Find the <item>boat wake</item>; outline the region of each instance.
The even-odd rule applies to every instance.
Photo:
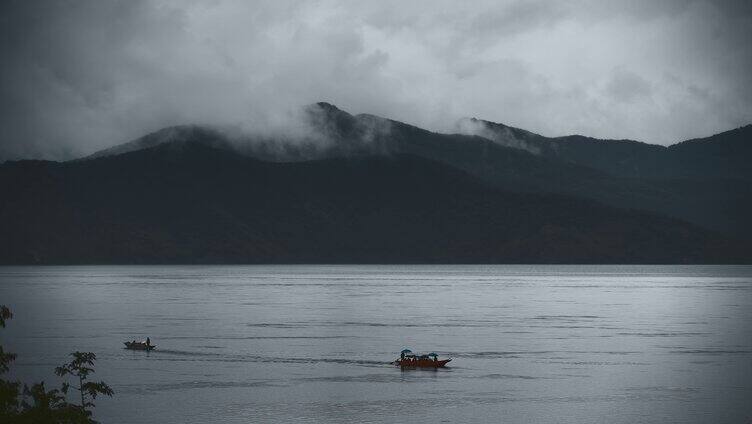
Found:
[[[160,350],[152,352],[152,358],[158,360],[181,361],[207,361],[232,363],[237,362],[260,363],[310,364],[322,363],[339,364],[346,364],[364,366],[389,366],[392,362],[382,361],[342,358],[323,358],[301,357],[276,357],[259,355],[229,354],[223,354],[219,353],[176,350]]]

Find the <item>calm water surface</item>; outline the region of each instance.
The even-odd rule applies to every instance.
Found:
[[[752,423],[752,267],[729,266],[115,266],[109,267],[0,267],[0,302],[12,306],[16,317],[0,335],[4,348],[19,354],[13,376],[58,385],[52,370],[73,350],[94,351],[98,357],[96,377],[110,383],[117,395],[97,402],[96,417],[104,423],[390,422],[683,423]],[[451,368],[434,371],[403,371],[389,364],[403,347],[454,357]],[[124,350],[122,341],[149,336],[159,349],[149,354]]]

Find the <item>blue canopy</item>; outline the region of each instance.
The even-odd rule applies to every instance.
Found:
[[[409,349],[405,349],[401,351],[401,354],[411,353],[413,352]]]

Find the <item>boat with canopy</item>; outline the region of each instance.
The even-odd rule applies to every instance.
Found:
[[[437,353],[433,352],[423,355],[416,355],[409,349],[405,349],[400,352],[400,358],[392,363],[402,367],[407,367],[436,368],[443,367],[453,359],[450,358],[444,359],[440,359]]]

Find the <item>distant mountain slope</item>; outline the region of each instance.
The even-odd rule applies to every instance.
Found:
[[[198,143],[213,147],[232,150],[233,146],[227,137],[221,132],[212,128],[195,125],[185,125],[165,128],[146,135],[135,140],[106,149],[98,151],[84,158],[84,160],[116,155],[151,148],[166,143]]]
[[[705,138],[689,140],[668,147],[669,154],[684,177],[705,179],[713,175],[723,178],[736,178],[752,181],[752,167],[749,162],[752,157],[752,124]]]
[[[319,103],[307,107],[310,136],[297,139],[250,137],[231,140],[220,131],[198,127],[177,127],[163,130],[122,146],[92,155],[99,157],[159,144],[192,141],[237,152],[248,156],[270,161],[288,161],[380,155],[410,154],[456,167],[504,190],[537,193],[555,193],[592,199],[622,208],[640,209],[676,217],[734,237],[752,239],[752,185],[750,181],[750,126],[702,139],[684,142],[669,148],[626,140],[600,140],[579,136],[549,138],[520,129],[485,121],[467,120],[460,128],[474,135],[434,133],[408,124],[371,115],[352,115],[328,103]]]
[[[385,152],[407,153],[442,162],[461,169],[505,190],[564,194],[594,199],[617,207],[639,209],[670,215],[737,237],[752,238],[752,222],[747,217],[752,215],[752,186],[745,177],[752,168],[744,164],[752,155],[749,151],[752,141],[750,126],[697,141],[682,143],[669,148],[626,140],[600,140],[578,136],[563,137],[551,139],[520,129],[504,127],[504,143],[487,132],[472,136],[457,134],[439,134],[406,124],[369,115],[352,115],[324,102],[312,109],[334,143],[326,152],[327,157],[342,156],[353,149],[337,151],[337,146],[364,139],[362,133],[367,134],[373,148],[372,153]],[[675,149],[681,150],[686,143],[708,145],[708,153],[699,148],[691,153],[673,153]],[[718,154],[709,153],[717,144],[725,145]],[[379,131],[362,131],[364,127],[386,129]]]
[[[726,179],[735,178],[752,180],[752,169],[749,165],[749,160],[752,156],[752,124],[708,137],[686,141],[667,147],[643,143],[631,140],[606,140],[576,135],[550,138],[494,122],[471,119],[466,127],[502,145],[512,146],[521,145],[530,146],[530,150],[547,157],[599,170],[614,176],[629,178],[692,179]]]
[[[533,167],[531,174],[541,173],[541,168],[555,168],[545,174],[575,173],[588,176],[607,175],[618,178],[647,179],[752,179],[752,168],[748,163],[752,153],[752,124],[708,137],[689,140],[667,147],[628,140],[606,140],[577,135],[558,137],[548,137],[498,123],[471,118],[463,121],[458,125],[462,134],[445,134],[432,132],[400,122],[366,114],[352,115],[328,103],[320,102],[306,108],[312,136],[295,141],[282,137],[248,137],[231,140],[220,130],[192,125],[165,128],[133,141],[94,153],[86,159],[113,155],[155,146],[167,142],[198,141],[214,147],[232,149],[251,156],[274,161],[305,160],[344,156],[410,152],[448,162],[452,160],[444,156],[460,154],[478,163],[478,152],[496,157],[507,156],[507,165],[528,170]],[[530,153],[538,159],[531,159],[520,152]],[[522,165],[514,166],[511,162],[523,161]],[[509,174],[520,174],[516,169]]]
[[[581,136],[572,136],[549,138],[523,130],[487,121],[471,120],[469,128],[502,145],[517,146],[551,160],[589,168],[607,174],[591,184],[578,187],[554,187],[554,191],[582,196],[599,200],[615,206],[636,208],[674,216],[729,235],[748,239],[752,237],[752,168],[749,164],[752,157],[752,125],[703,138],[687,141],[666,147],[626,140],[602,140]]]
[[[605,173],[589,168],[540,157],[518,149],[502,146],[482,137],[457,134],[444,134],[431,132],[414,126],[370,115],[352,115],[327,103],[318,103],[308,107],[311,136],[303,139],[267,138],[257,136],[232,139],[215,129],[190,126],[166,128],[131,142],[95,153],[86,159],[109,156],[167,143],[193,142],[224,149],[262,160],[280,162],[379,155],[410,154],[446,163],[478,176],[503,188],[524,191],[569,192],[583,186],[589,187],[594,181],[609,177]]]
[[[588,263],[667,263],[736,262],[749,259],[746,251],[714,234],[674,219],[633,211],[620,210],[590,201],[560,196],[504,192],[493,189],[470,175],[440,163],[410,155],[368,156],[289,163],[264,162],[195,141],[163,144],[110,157],[63,163],[32,161],[11,162],[0,166],[0,239],[0,263],[284,263],[293,262],[364,263],[461,262]]]

